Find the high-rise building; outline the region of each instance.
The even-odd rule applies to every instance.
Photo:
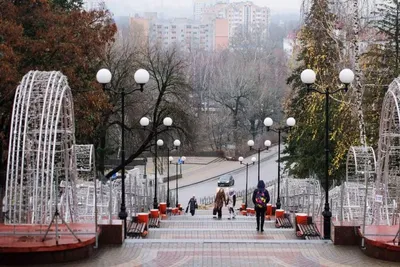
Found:
[[[229,37],[232,37],[239,29],[243,33],[248,33],[257,30],[261,30],[263,35],[267,36],[270,19],[270,11],[268,7],[260,7],[254,4],[251,1],[239,2],[229,4],[227,3],[219,3],[215,5],[208,7],[204,9],[201,15],[201,21],[209,21],[215,19],[227,19],[229,23]]]

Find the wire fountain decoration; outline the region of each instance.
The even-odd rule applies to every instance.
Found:
[[[370,224],[372,220],[372,211],[374,188],[373,182],[376,174],[376,160],[375,153],[372,147],[357,146],[353,146],[348,150],[346,165],[346,179],[341,186],[337,186],[330,190],[330,194],[332,198],[332,213],[334,218],[341,221],[343,220],[347,221],[362,222],[365,209],[366,211],[367,222]],[[366,195],[368,199],[364,199]]]
[[[59,191],[58,181],[63,181],[69,186],[64,187],[65,198],[63,202],[63,207],[59,207],[61,211],[60,216],[68,221],[74,221],[76,202],[74,189],[77,175],[74,151],[75,139],[75,130],[72,93],[65,76],[56,71],[48,72],[31,71],[25,75],[17,88],[14,101],[10,134],[8,162],[7,168],[5,204],[7,212],[6,223],[19,224],[46,224],[50,223],[55,212]]]
[[[114,219],[118,213],[121,195],[121,179],[102,181],[96,180],[95,153],[93,145],[75,145],[75,135],[74,112],[72,93],[67,81],[67,77],[60,72],[54,71],[50,72],[30,71],[23,78],[16,91],[13,108],[10,136],[6,182],[5,207],[7,224],[50,224],[60,220],[66,222],[94,223],[98,219]],[[152,194],[152,179],[141,174],[138,168],[127,171],[126,186],[127,212],[130,217],[140,210],[144,210],[149,207]],[[165,196],[165,184],[159,183],[160,199]]]
[[[373,224],[378,224],[392,225],[397,224],[396,219],[399,213],[400,189],[400,118],[400,78],[396,78],[390,85],[383,102],[380,123],[379,140],[378,147],[377,160],[378,164],[377,169],[377,178],[375,184],[376,190],[376,194],[373,211]]]

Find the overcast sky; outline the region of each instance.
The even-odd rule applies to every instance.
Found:
[[[193,0],[105,0],[107,7],[113,12],[115,16],[126,16],[130,15],[132,16],[138,13],[150,11],[160,12],[162,10],[170,17],[178,17],[183,16],[190,17],[193,13]],[[274,14],[279,13],[299,13],[301,0],[253,0],[252,2],[260,6],[268,6]],[[231,2],[243,2],[239,0],[231,0]]]

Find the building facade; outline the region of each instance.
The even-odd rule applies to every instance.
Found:
[[[151,17],[136,17],[130,19],[130,28],[134,36],[147,38],[151,46],[157,44],[163,47],[168,47],[176,44],[181,49],[186,51],[199,50],[205,50],[210,51],[218,49],[224,49],[228,47],[228,22],[224,19],[219,19],[208,22],[195,21],[187,18],[176,18],[168,20],[162,20],[153,16]]]
[[[205,8],[201,16],[201,21],[208,21],[216,19],[227,19],[229,27],[229,38],[233,36],[237,33],[241,33],[242,35],[253,32],[257,32],[257,34],[264,34],[266,39],[268,35],[268,29],[270,21],[270,11],[268,7],[260,7],[254,4],[250,0],[245,2],[230,3],[218,3],[212,6]]]

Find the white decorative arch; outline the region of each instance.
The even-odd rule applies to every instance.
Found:
[[[400,99],[400,79],[396,78],[389,86],[389,88],[384,98],[380,120],[379,139],[377,155],[377,164],[376,195],[377,195],[374,207],[374,224],[385,224],[389,225],[393,223],[394,215],[398,214],[399,210],[397,203],[400,201],[400,111],[399,107]]]
[[[372,215],[371,210],[373,203],[374,188],[372,182],[376,173],[376,159],[375,152],[372,147],[366,146],[351,146],[347,154],[346,167],[346,180],[341,188],[335,189],[342,192],[338,194],[338,198],[333,201],[338,203],[338,207],[344,207],[336,211],[336,217],[351,221],[362,221],[363,217],[365,200],[367,200],[366,206],[367,210],[366,218],[370,224]],[[366,181],[368,181],[368,191],[366,197]]]
[[[51,72],[31,71],[23,77],[16,91],[13,107],[9,146],[6,185],[6,193],[7,223],[20,224],[28,223],[35,224],[49,223],[54,212],[55,206],[56,193],[60,196],[60,192],[56,192],[55,182],[57,177],[59,182],[65,181],[68,185],[65,190],[73,190],[65,195],[68,197],[74,195],[76,171],[76,162],[73,149],[75,142],[75,133],[73,103],[72,93],[65,76],[60,72],[53,71]],[[67,199],[65,203],[73,203],[70,207],[64,209],[63,217],[73,219],[74,199]]]

